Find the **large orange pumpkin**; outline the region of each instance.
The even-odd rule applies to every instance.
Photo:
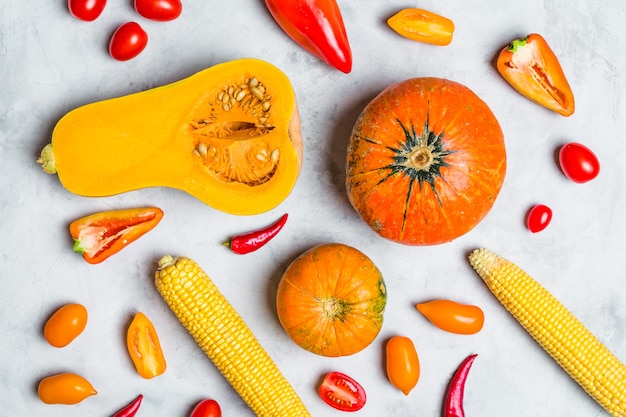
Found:
[[[281,325],[296,344],[309,351],[319,355],[333,357],[352,355],[364,349],[375,339],[381,329],[387,296],[384,280],[379,270],[367,256],[355,248],[340,243],[330,243],[313,247],[294,260],[283,274],[277,290],[277,312]]]
[[[370,102],[361,113],[354,127],[348,148],[346,185],[349,200],[364,221],[382,237],[407,245],[431,245],[449,242],[473,229],[490,211],[503,184],[506,168],[506,155],[503,134],[498,122],[488,106],[468,88],[453,81],[436,78],[413,78],[388,87]]]

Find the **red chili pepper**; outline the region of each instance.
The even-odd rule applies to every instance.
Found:
[[[277,221],[263,229],[234,236],[230,240],[223,243],[224,246],[228,246],[234,253],[241,254],[246,254],[257,250],[263,246],[273,238],[282,229],[286,222],[288,217],[288,213],[284,213]]]
[[[266,0],[266,5],[272,15],[283,31],[307,51],[337,69],[348,74],[352,68],[352,57],[348,39],[339,7],[336,0]]]
[[[126,406],[121,409],[115,414],[111,417],[134,417],[137,412],[141,404],[143,397],[141,394],[134,400]]]
[[[476,353],[467,357],[458,368],[452,378],[446,396],[444,406],[444,417],[464,417],[463,403],[465,383],[470,369],[477,355]]]
[[[107,211],[93,214],[74,221],[69,226],[70,233],[74,240],[74,251],[81,254],[86,261],[92,264],[98,264],[121,250],[155,227],[163,216],[163,210],[154,207]]]

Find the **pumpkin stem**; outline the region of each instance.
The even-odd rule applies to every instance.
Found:
[[[321,301],[322,310],[323,314],[333,320],[344,321],[347,314],[349,310],[346,305],[335,297],[328,297]]]
[[[429,148],[418,148],[409,154],[409,159],[414,168],[418,170],[424,170],[428,171],[431,165],[435,159],[433,154]]]

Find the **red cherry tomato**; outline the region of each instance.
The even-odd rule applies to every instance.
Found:
[[[158,21],[170,21],[179,17],[182,11],[182,4],[180,0],[134,0],[134,7],[139,14],[145,18]]]
[[[561,147],[559,154],[559,161],[561,169],[567,178],[575,182],[582,183],[589,181],[597,177],[599,173],[600,169],[599,161],[595,154],[587,147],[578,143],[569,143]]]
[[[122,61],[130,60],[140,54],[147,45],[148,39],[147,33],[143,30],[139,24],[135,22],[127,22],[119,27],[112,36],[109,46],[109,52],[112,57],[117,60]]]
[[[92,21],[98,18],[101,14],[105,7],[107,0],[68,0],[68,7],[70,14],[77,18],[81,20],[88,21]]]
[[[319,394],[326,403],[336,409],[343,411],[356,411],[360,409],[365,405],[366,399],[366,393],[362,386],[352,378],[340,372],[330,372],[325,377],[319,389]]]
[[[197,404],[190,415],[190,417],[221,417],[221,409],[219,405],[216,400],[210,399],[204,399]]]
[[[528,228],[532,233],[536,233],[541,231],[545,229],[551,221],[552,215],[552,210],[548,207],[544,205],[540,204],[536,205],[529,210],[526,223]]]

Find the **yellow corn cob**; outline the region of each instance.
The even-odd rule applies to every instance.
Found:
[[[498,299],[529,333],[578,384],[608,412],[614,417],[626,417],[626,367],[577,319],[561,303],[536,281],[514,264],[485,249],[478,249],[470,254],[469,259],[472,266]]]
[[[193,260],[182,257],[174,259],[170,256],[164,256],[159,262],[159,267],[155,276],[155,283],[159,292],[183,325],[232,386],[242,398],[259,417],[299,417],[310,416],[302,401],[240,316],[221,293],[207,275]]]

